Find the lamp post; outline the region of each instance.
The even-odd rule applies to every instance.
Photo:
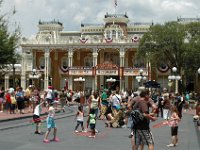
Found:
[[[136,80],[138,81],[139,85],[139,89],[143,89],[144,88],[143,85],[143,81],[146,81],[147,79],[147,77],[143,75],[143,69],[141,69],[139,70],[139,74],[140,75],[136,76]]]
[[[174,66],[172,69],[173,74],[168,76],[168,80],[174,80],[175,82],[175,93],[178,93],[179,89],[178,91],[178,82],[181,78],[181,76],[176,74],[177,70],[176,66],[175,68]]]

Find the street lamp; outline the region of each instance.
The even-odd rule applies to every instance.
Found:
[[[181,76],[180,75],[176,75],[177,69],[178,68],[174,67],[172,69],[173,75],[169,75],[168,78],[169,81],[172,80],[176,81],[175,82],[175,93],[178,93],[178,82],[181,78]]]
[[[200,74],[200,68],[197,70],[198,74]]]
[[[143,81],[146,81],[147,79],[147,77],[143,75],[143,69],[141,69],[139,70],[139,74],[140,75],[136,76],[136,80],[139,82],[139,86],[141,86],[138,88],[143,88]]]

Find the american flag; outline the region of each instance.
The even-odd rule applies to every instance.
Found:
[[[117,0],[114,0],[114,6],[117,7]]]

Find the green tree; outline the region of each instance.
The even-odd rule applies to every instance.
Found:
[[[186,36],[185,31],[185,27],[182,25],[176,22],[169,22],[162,25],[158,24],[150,27],[150,28],[149,32],[145,33],[139,44],[138,57],[144,57],[149,60],[152,64],[156,66],[164,64],[168,65],[171,68],[175,66],[178,68],[178,74],[181,71],[185,57],[185,53],[186,49],[185,48],[185,44],[184,40]]]
[[[195,79],[195,74],[200,66],[200,22],[192,22],[194,23],[187,24],[187,37],[186,41],[187,51],[186,50],[187,55],[186,56],[184,68],[187,79],[187,80],[191,80]]]
[[[15,66],[13,64],[17,62],[19,58],[16,50],[17,50],[20,37],[20,31],[19,27],[16,27],[13,32],[10,32],[9,29],[9,22],[8,18],[9,14],[1,14],[0,17],[0,67],[2,75],[3,75],[4,68],[11,67],[8,65],[12,65]],[[10,15],[14,15],[16,12],[14,9]],[[0,0],[0,7],[2,7],[3,0]],[[13,75],[13,81],[15,77]],[[13,74],[15,74],[14,72]]]
[[[152,66],[156,66],[157,67],[160,65],[166,64],[167,65],[171,68],[175,66],[178,70],[177,69],[177,73],[182,75],[186,75],[186,79],[192,78],[192,74],[194,77],[194,72],[197,67],[200,63],[200,54],[199,56],[200,50],[200,28],[199,23],[182,24],[177,22],[168,22],[163,25],[158,24],[150,27],[149,32],[145,33],[140,42],[138,51],[137,55],[140,59],[142,57],[151,62]]]

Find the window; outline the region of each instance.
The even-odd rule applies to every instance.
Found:
[[[40,57],[39,62],[39,67],[40,69],[44,69],[45,65],[45,61],[44,57]]]
[[[84,64],[84,66],[88,67],[92,67],[93,65],[93,58],[91,57],[85,57]]]
[[[67,57],[63,57],[61,61],[61,67],[65,69],[68,67],[68,58]]]

